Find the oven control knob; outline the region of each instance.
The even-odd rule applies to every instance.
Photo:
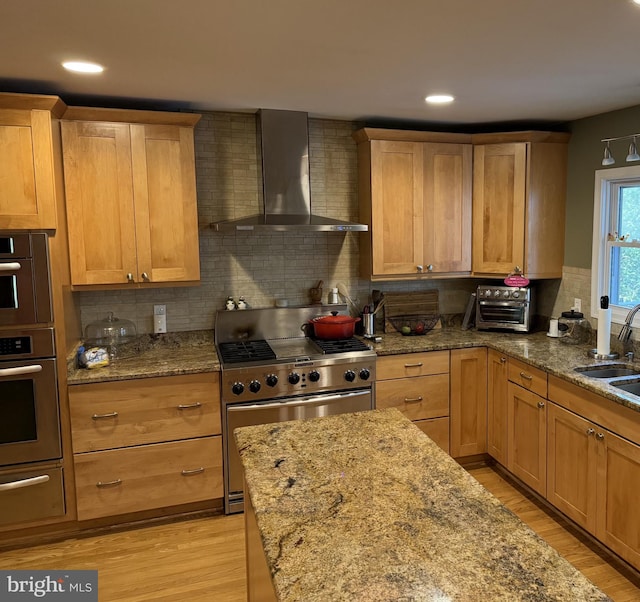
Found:
[[[318,382],[320,379],[320,374],[317,370],[313,370],[309,372],[308,377],[311,382]]]
[[[367,381],[370,377],[370,373],[369,369],[365,368],[362,368],[359,373],[360,380],[361,379]]]
[[[298,384],[300,380],[300,376],[298,373],[294,372],[289,374],[288,379],[289,383],[293,385]]]
[[[504,291],[503,296],[505,298],[509,298],[510,294],[510,292],[508,291]]]
[[[244,386],[243,384],[239,382],[235,382],[232,386],[231,390],[233,394],[237,395],[241,395],[244,391]]]
[[[344,375],[345,380],[349,382],[353,382],[354,381],[356,377],[356,373],[352,370],[347,370]]]
[[[256,380],[252,380],[249,384],[249,390],[253,393],[257,393],[261,390],[261,386],[260,382]]]
[[[497,288],[494,292],[494,297],[498,298],[499,296],[500,298],[500,290],[497,290]]]
[[[274,387],[278,383],[278,379],[277,375],[273,374],[269,374],[266,378],[266,384],[270,387]]]
[[[515,299],[518,299],[520,297],[520,293],[519,291],[515,291],[512,293],[512,297]]]

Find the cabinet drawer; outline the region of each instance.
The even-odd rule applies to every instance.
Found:
[[[424,376],[425,375],[441,374],[449,372],[449,351],[436,351],[432,352],[417,353],[378,357],[376,367],[377,380]]]
[[[221,434],[221,426],[218,373],[197,374],[69,386],[69,399],[74,453],[78,453]]]
[[[380,409],[394,407],[400,410],[411,420],[417,420],[449,416],[449,374],[442,374],[413,378],[382,381],[376,383],[376,408]]]
[[[435,442],[440,447],[446,452],[449,453],[449,418],[442,418],[415,421],[414,424]]]
[[[508,375],[508,379],[524,388],[529,390],[544,398],[547,398],[547,376],[546,372],[509,357]]]
[[[9,524],[27,521],[32,521],[59,516],[64,516],[65,512],[63,480],[62,468],[35,470],[7,473],[0,476],[0,524]],[[20,484],[17,488],[13,488],[10,484]]]
[[[74,455],[78,519],[83,520],[219,498],[223,495],[221,436],[207,438]]]

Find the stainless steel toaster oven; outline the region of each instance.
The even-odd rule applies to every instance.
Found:
[[[516,287],[489,285],[479,285],[476,294],[476,329],[481,330],[489,330],[493,329],[508,330],[519,332],[530,332],[534,310],[534,301],[532,289],[527,287]]]

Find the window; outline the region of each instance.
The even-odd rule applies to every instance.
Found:
[[[601,295],[609,295],[612,310],[612,321],[622,325],[630,308],[640,303],[640,166],[633,166],[596,171],[595,185],[592,272],[592,298],[591,302],[592,316],[597,316]]]

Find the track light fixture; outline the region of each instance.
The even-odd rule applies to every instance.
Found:
[[[611,153],[610,144],[612,142],[620,140],[631,140],[626,158],[626,162],[631,162],[640,161],[640,155],[637,148],[636,139],[640,134],[633,134],[625,136],[608,138],[600,140],[606,144],[602,161],[602,166],[609,166],[615,164],[615,160]]]

